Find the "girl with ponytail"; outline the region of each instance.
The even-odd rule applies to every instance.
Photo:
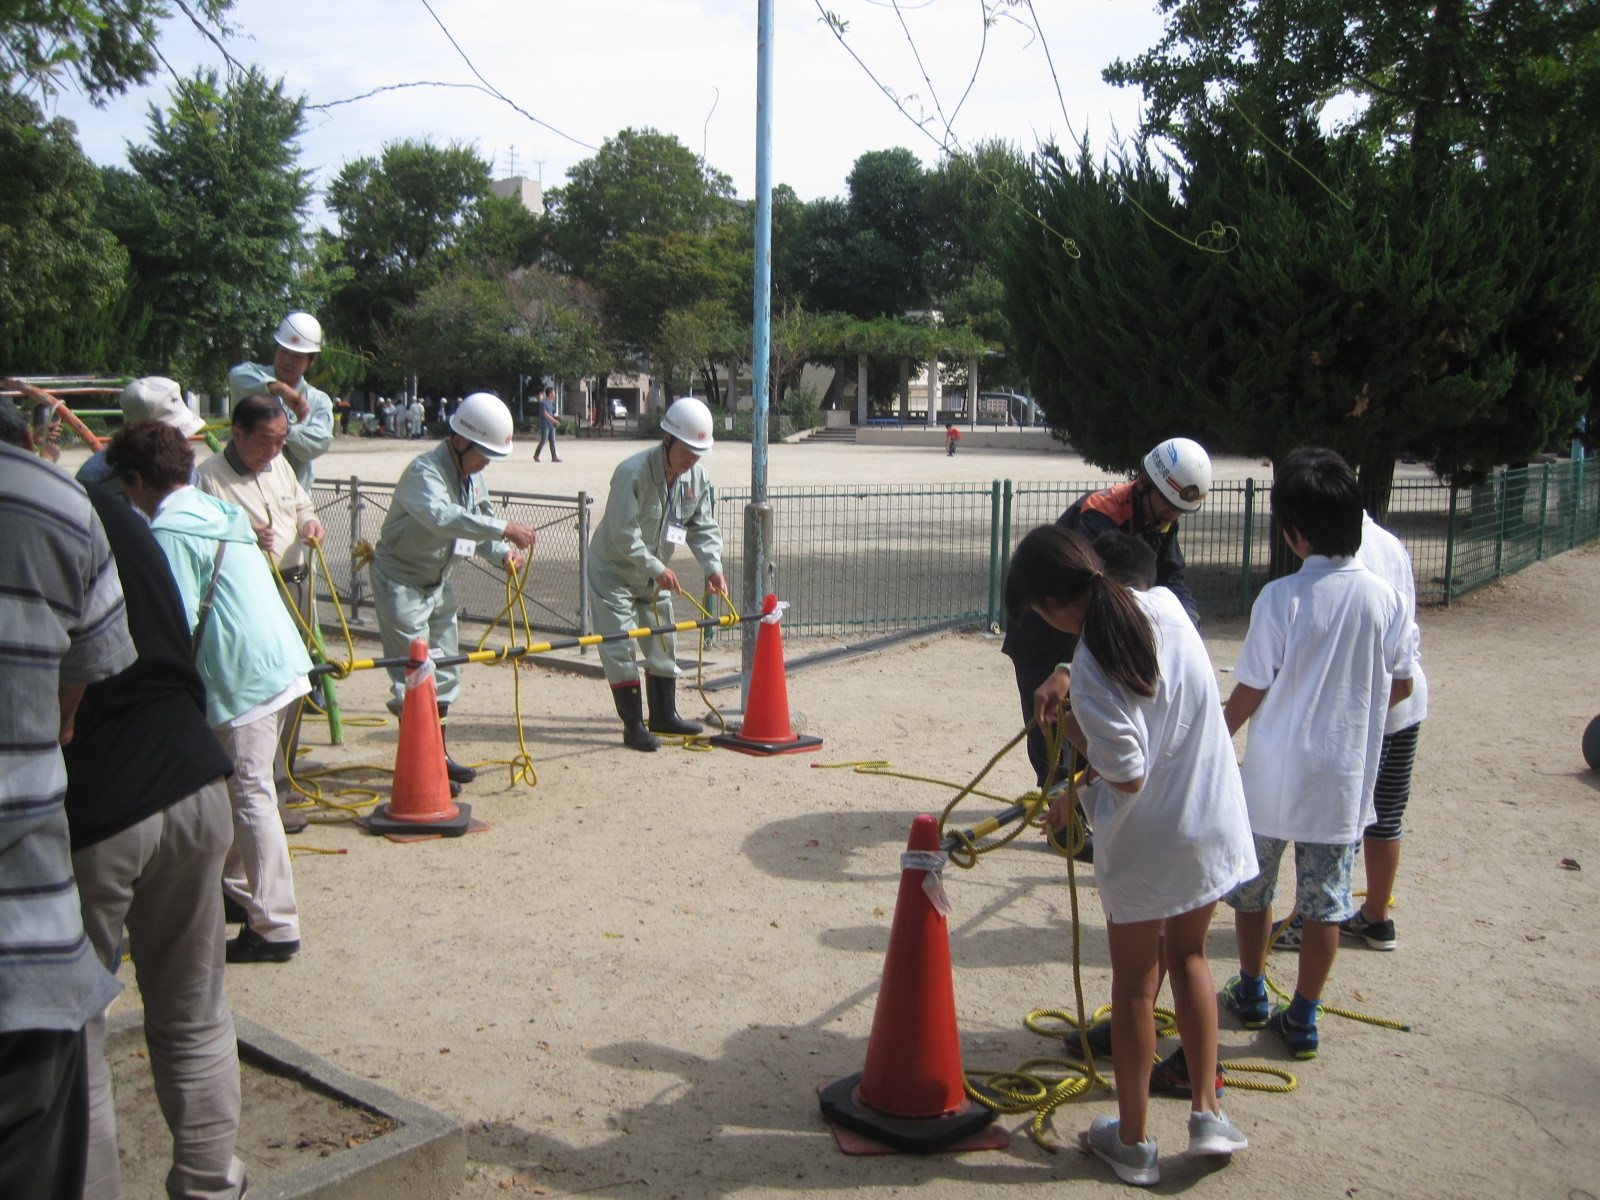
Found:
[[[1125,1182],[1144,1185],[1159,1182],[1157,1141],[1146,1129],[1151,1064],[1156,1056],[1153,1013],[1164,956],[1191,1082],[1190,1152],[1226,1155],[1248,1144],[1220,1109],[1216,1096],[1217,1002],[1204,944],[1215,904],[1238,884],[1254,877],[1258,869],[1234,749],[1225,724],[1213,667],[1200,636],[1177,598],[1164,587],[1134,592],[1107,576],[1099,559],[1081,535],[1052,525],[1029,532],[1013,554],[1004,590],[1010,616],[1032,611],[1054,628],[1080,637],[1072,662],[1057,668],[1070,678],[1070,712],[1042,697],[1035,717],[1045,724],[1061,719],[1067,737],[1099,774],[1082,794],[1096,832],[1094,874],[1106,916],[1112,967],[1112,1039],[1119,1117],[1098,1116],[1079,1139]],[[1070,816],[1064,792],[1050,805],[1049,820],[1058,829]]]

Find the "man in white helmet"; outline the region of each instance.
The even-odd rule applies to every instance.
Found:
[[[466,397],[450,419],[451,434],[434,449],[415,458],[401,474],[378,539],[369,571],[384,657],[407,657],[414,637],[425,637],[430,648],[452,657],[459,652],[457,617],[459,605],[449,578],[456,562],[475,554],[495,564],[517,569],[535,538],[535,528],[495,517],[481,473],[490,461],[507,458],[512,448],[513,421],[502,400],[482,391]],[[442,724],[459,691],[459,668],[440,665],[436,674],[438,709]],[[391,667],[392,710],[399,714],[404,698],[405,667]],[[447,771],[453,785],[471,782],[476,772],[453,761],[446,752]]]
[[[1166,439],[1146,455],[1141,472],[1130,481],[1080,497],[1061,516],[1055,524],[1077,532],[1090,542],[1112,529],[1130,535],[1147,544],[1156,554],[1156,585],[1171,590],[1198,626],[1198,607],[1184,577],[1185,560],[1177,543],[1178,519],[1200,507],[1211,486],[1211,462],[1204,448],[1189,438]],[[1052,710],[1067,695],[1070,676],[1068,669],[1078,638],[1055,630],[1031,612],[1008,626],[1002,651],[1012,659],[1025,720],[1032,718],[1046,700],[1053,699]],[[1059,764],[1048,761],[1044,734],[1036,729],[1028,737],[1029,756],[1041,786],[1052,781]]]
[[[283,319],[274,336],[275,345],[272,367],[245,361],[229,371],[230,404],[235,404],[249,394],[264,393],[276,397],[283,405],[292,425],[283,451],[302,487],[309,493],[315,476],[314,461],[328,450],[335,434],[332,398],[304,380],[305,372],[313,365],[321,349],[322,329],[316,318],[306,312],[291,312]]]
[[[728,584],[721,565],[722,537],[715,517],[713,487],[701,460],[713,447],[712,416],[706,405],[695,397],[676,399],[661,417],[662,443],[622,461],[613,474],[606,509],[592,536],[587,570],[591,589],[591,609],[597,633],[610,636],[635,628],[673,623],[671,593],[683,590],[669,563],[676,545],[686,545],[704,570],[708,589],[726,596]],[[644,658],[650,715],[646,726],[633,639],[600,644],[599,653],[623,728],[626,747],[651,752],[660,746],[655,734],[691,735],[702,731],[700,723],[678,717],[674,701],[678,674],[674,635],[658,635],[639,641]]]

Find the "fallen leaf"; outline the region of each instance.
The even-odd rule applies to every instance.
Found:
[[[804,844],[808,847],[816,847],[820,845],[819,839],[809,839]]]
[[[1536,942],[1541,940],[1545,940],[1546,935],[1540,934],[1524,934],[1525,940],[1532,942]]]
[[[1580,864],[1575,860],[1571,858],[1562,858],[1559,865],[1564,869],[1575,871],[1581,870]]]
[[[885,910],[880,907],[873,908],[873,915],[881,917],[885,915]]]
[[[442,1055],[451,1053],[450,1048],[446,1047],[444,1048],[440,1048],[438,1052]]]

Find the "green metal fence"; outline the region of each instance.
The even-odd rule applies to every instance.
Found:
[[[1054,521],[1077,497],[1120,481],[1105,477],[1067,481],[783,488],[771,490],[774,589],[792,605],[784,624],[793,635],[883,633],[957,623],[1003,624],[1001,587],[1011,548],[1029,528]],[[1385,523],[1406,544],[1415,568],[1419,603],[1444,604],[1489,582],[1600,536],[1600,468],[1580,460],[1500,471],[1475,488],[1454,488],[1415,466],[1398,470]],[[1270,574],[1271,527],[1268,483],[1251,479],[1217,483],[1201,510],[1184,518],[1180,538],[1191,587],[1204,614],[1247,613]],[[540,530],[527,595],[535,626],[551,634],[590,632],[585,574],[591,498],[491,492],[498,513]],[[338,600],[356,617],[370,602],[363,576],[350,568],[358,542],[375,543],[393,486],[352,479],[317,483],[312,495],[329,535],[329,560]],[[491,620],[503,607],[503,576],[474,561],[456,570],[454,583],[468,621]],[[725,569],[736,597],[744,595],[743,521],[748,489],[718,489],[718,516],[724,529]],[[690,563],[677,563],[686,586],[698,589],[700,576]]]

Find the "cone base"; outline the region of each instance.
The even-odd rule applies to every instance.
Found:
[[[707,740],[714,746],[729,749],[752,755],[763,756],[802,752],[820,747],[823,743],[821,738],[797,735],[792,741],[759,741],[745,738],[738,734],[718,734]]]
[[[371,832],[378,835],[431,833],[442,837],[457,837],[467,833],[471,824],[471,806],[466,804],[451,805],[456,810],[454,815],[422,820],[395,817],[390,814],[391,805],[386,803],[378,806],[367,816],[367,826]]]
[[[924,1154],[942,1151],[988,1127],[999,1116],[996,1110],[966,1099],[961,1108],[941,1115],[923,1118],[904,1118],[887,1115],[865,1105],[859,1098],[858,1089],[862,1072],[820,1087],[818,1093],[823,1115],[829,1122],[903,1153]]]

